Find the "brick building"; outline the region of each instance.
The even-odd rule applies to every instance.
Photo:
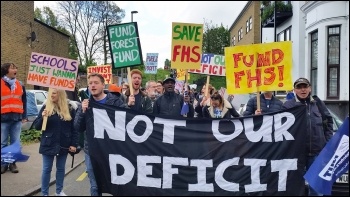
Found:
[[[256,44],[261,43],[260,38],[261,37],[260,30],[260,1],[249,1],[235,20],[231,26],[229,30],[231,38],[231,42],[230,45],[233,46],[253,44]]]
[[[26,79],[28,71],[31,53],[34,52],[68,58],[68,54],[69,35],[61,32],[56,29],[45,24],[34,18],[34,1],[1,1],[1,64],[9,62],[14,63],[18,68],[17,78],[25,84],[26,88],[30,89],[34,89],[33,85],[26,84]]]

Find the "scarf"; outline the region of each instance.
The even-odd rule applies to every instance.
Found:
[[[16,78],[12,79],[8,78],[5,74],[3,77],[3,80],[9,84],[11,88],[11,92],[14,92],[16,88]]]

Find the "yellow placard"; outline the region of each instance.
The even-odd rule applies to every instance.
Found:
[[[286,41],[284,42],[278,42],[258,44],[230,47],[225,47],[225,56],[226,78],[227,89],[229,94],[240,94],[253,93],[259,91],[271,91],[288,90],[292,89],[292,41]]]
[[[185,77],[186,69],[176,69],[176,73],[177,71],[176,76],[177,76],[176,79],[180,81],[185,81]],[[187,77],[187,82],[190,78],[190,75],[188,72]]]
[[[203,36],[203,24],[180,23],[176,23],[172,22],[172,35],[171,58],[171,67],[179,69],[199,69],[201,65],[202,48]]]

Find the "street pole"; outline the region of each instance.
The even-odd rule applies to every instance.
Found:
[[[133,14],[137,14],[139,12],[137,11],[131,11],[131,22],[133,22]]]

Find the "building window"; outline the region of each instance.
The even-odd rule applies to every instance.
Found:
[[[318,31],[311,33],[311,59],[310,57],[311,63],[311,83],[312,91],[314,95],[317,95],[317,79],[318,61]]]
[[[246,23],[246,33],[250,32],[249,31],[249,20],[247,20]]]
[[[286,29],[282,31],[278,34],[277,35],[277,41],[290,41],[291,39],[291,26]]]
[[[231,39],[231,46],[235,46],[235,34]]]
[[[250,17],[249,20],[249,30],[252,30],[252,17]]]
[[[243,31],[242,26],[240,30],[241,32],[240,36],[241,34],[241,39],[240,37],[241,41],[243,37]]]
[[[242,40],[241,39],[241,30],[242,29],[238,30],[238,41]]]
[[[331,26],[333,27],[328,27],[328,37],[327,44],[328,42],[327,61],[327,98],[334,99],[339,99],[339,87],[340,81],[339,83],[340,69],[340,26]]]

